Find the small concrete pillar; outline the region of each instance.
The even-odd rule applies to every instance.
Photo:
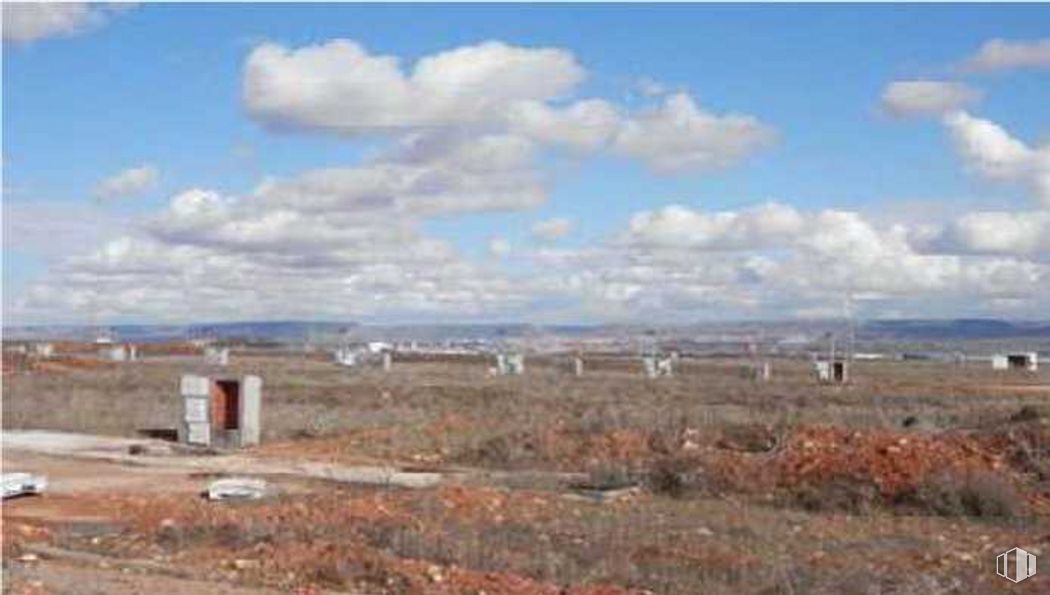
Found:
[[[513,375],[522,375],[525,371],[525,361],[524,354],[511,354],[507,359],[508,367],[508,372]]]
[[[207,347],[205,350],[204,357],[207,364],[217,366],[224,366],[228,365],[229,357],[229,348],[227,347],[220,348],[216,347]]]
[[[335,352],[334,357],[335,362],[346,367],[352,367],[356,366],[356,353],[348,347],[344,348],[340,348]]]
[[[392,354],[388,351],[382,353],[382,366],[384,372],[389,372],[392,367]]]
[[[643,367],[644,373],[646,377],[651,379],[656,378],[657,374],[656,360],[655,356],[643,356]]]
[[[501,376],[508,375],[520,375],[524,374],[525,368],[525,359],[523,354],[517,353],[508,354],[506,353],[498,353],[496,356],[496,373]]]
[[[578,356],[574,358],[574,373],[576,377],[582,377],[584,370],[584,362],[582,357]]]
[[[262,381],[260,377],[252,375],[243,377],[240,387],[240,397],[239,401],[240,413],[240,446],[256,445],[260,442],[261,428],[261,407]]]
[[[643,357],[643,369],[646,377],[651,379],[659,377],[669,377],[673,376],[673,366],[674,356],[647,355]]]

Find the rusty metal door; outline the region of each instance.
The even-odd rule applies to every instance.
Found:
[[[219,430],[239,429],[239,382],[231,380],[220,380],[212,383],[211,390],[211,422],[212,428]]]

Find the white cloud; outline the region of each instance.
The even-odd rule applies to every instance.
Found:
[[[501,118],[514,102],[553,99],[570,91],[586,74],[570,52],[552,48],[529,48],[512,46],[496,41],[462,47],[421,58],[409,74],[403,71],[397,57],[373,55],[352,40],[337,40],[293,50],[270,42],[253,49],[244,68],[243,97],[250,112],[260,119],[279,125],[289,125],[328,130],[350,135],[390,130],[485,124]]]
[[[646,246],[667,247],[684,247],[707,250],[743,250],[771,247],[792,239],[802,230],[804,223],[803,216],[791,206],[777,203],[769,203],[741,211],[726,211],[709,213],[677,205],[668,206],[656,211],[643,211],[631,216],[626,238],[630,243]]]
[[[277,205],[264,196],[231,197],[198,188],[174,196],[167,210],[144,228],[145,236],[116,239],[91,255],[71,258],[25,296],[16,313],[49,316],[58,312],[165,319],[272,317],[439,317],[467,320],[477,317],[543,317],[537,303],[559,304],[564,315],[603,320],[689,320],[716,312],[721,316],[781,316],[840,308],[844,295],[853,294],[875,314],[893,310],[911,315],[991,312],[1009,306],[1016,312],[1037,312],[1043,295],[1050,290],[1050,264],[1029,258],[1045,248],[1046,214],[973,214],[929,232],[913,225],[875,224],[858,213],[834,210],[803,212],[783,203],[770,203],[737,210],[709,212],[678,206],[637,213],[611,241],[576,249],[516,249],[502,236],[492,236],[487,245],[491,258],[479,266],[463,260],[447,242],[421,234],[417,218],[398,215],[393,207],[364,210],[299,210],[292,204]],[[512,254],[539,264],[528,278],[513,277],[501,262]]]
[[[566,218],[557,217],[535,223],[532,227],[532,234],[535,238],[546,241],[554,241],[566,237],[572,231],[572,222]]]
[[[653,79],[647,77],[643,77],[636,81],[636,88],[642,95],[652,97],[663,95],[668,92],[667,86]]]
[[[971,252],[975,253],[1032,255],[1043,253],[1050,254],[1050,210],[1029,212],[979,212],[967,213],[949,224],[928,243],[933,249],[954,252]]]
[[[839,310],[846,295],[858,297],[878,314],[890,309],[911,314],[942,315],[945,307],[960,312],[986,312],[1007,302],[1023,309],[1038,310],[1042,294],[1050,288],[1050,265],[1024,258],[1035,231],[1005,227],[998,231],[1017,234],[1010,245],[987,235],[989,229],[970,228],[972,246],[948,246],[940,239],[939,253],[927,253],[928,246],[912,245],[913,229],[903,224],[876,225],[856,212],[831,210],[805,214],[785,205],[775,203],[738,211],[707,212],[675,206],[634,215],[620,240],[605,251],[580,253],[575,260],[564,251],[543,254],[545,268],[566,271],[560,286],[575,289],[580,299],[599,311],[619,312],[625,316],[663,316],[679,312],[685,317],[709,307],[741,315],[785,316],[793,312]],[[1021,227],[1021,216],[1012,222]]]
[[[415,136],[403,143],[393,155],[354,167],[336,168],[309,171],[291,180],[269,180],[256,190],[257,195],[276,206],[292,206],[300,210],[318,212],[363,211],[388,209],[405,217],[454,212],[517,210],[535,207],[547,200],[543,177],[534,169],[534,147],[527,139],[509,135],[457,136],[424,133]]]
[[[924,80],[913,80],[911,81],[896,81],[889,84],[884,91],[882,97],[882,106],[890,113],[897,116],[935,115],[957,110],[975,103],[980,99],[981,93],[962,83]]]
[[[700,109],[688,95],[679,93],[667,97],[660,107],[646,110],[627,120],[615,139],[614,150],[622,154],[641,159],[656,171],[672,173],[676,172],[717,170],[733,165],[756,152],[771,145],[776,136],[773,130],[752,116],[732,114],[718,115]]]
[[[1025,68],[1050,68],[1050,39],[1044,39],[1025,41],[1015,41],[1000,39],[991,39],[983,44],[974,56],[968,59],[964,64],[968,69],[976,71],[996,71]]]
[[[511,250],[511,244],[507,239],[500,237],[494,237],[489,240],[488,247],[489,252],[492,256],[499,257],[504,257],[510,254]]]
[[[5,251],[14,251],[48,259],[61,259],[83,251],[87,247],[95,246],[128,226],[128,221],[112,212],[87,205],[56,202],[13,202],[6,199],[3,204],[3,245]]]
[[[606,101],[598,99],[581,100],[564,108],[556,108],[538,101],[520,102],[511,107],[508,117],[511,129],[515,132],[546,144],[560,144],[575,148],[595,150],[606,145],[621,125],[621,117],[616,108]]]
[[[94,187],[93,194],[96,198],[105,199],[127,197],[143,193],[156,187],[159,177],[159,172],[156,167],[147,164],[124,170],[102,180]]]
[[[70,36],[104,24],[111,13],[126,9],[127,5],[102,5],[77,2],[56,3],[52,2],[4,2],[2,6],[3,32],[3,42],[27,43],[54,36]]]
[[[975,117],[963,111],[945,115],[944,123],[951,134],[956,150],[971,169],[983,177],[996,181],[1022,183],[1029,188],[1044,207],[1050,207],[1050,144],[1033,148],[1012,136],[1000,126],[988,120]]]
[[[352,40],[338,40],[295,49],[269,43],[255,47],[244,64],[243,99],[252,116],[277,127],[314,129],[348,135],[382,135],[425,132],[433,137],[451,133],[508,135],[530,140],[541,147],[564,146],[581,151],[608,151],[642,160],[658,173],[717,170],[734,165],[773,142],[774,131],[753,116],[733,114],[719,115],[703,110],[685,92],[667,96],[659,104],[633,113],[600,98],[575,99],[571,96],[586,74],[571,52],[562,49],[517,47],[494,41],[453,49],[420,58],[410,70],[403,68],[397,57],[374,55]]]

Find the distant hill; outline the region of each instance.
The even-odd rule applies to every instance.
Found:
[[[1013,322],[991,319],[957,319],[955,320],[877,320],[864,323],[859,330],[861,334],[869,338],[927,339],[990,339],[1016,337],[1050,337],[1050,322]]]
[[[201,338],[234,341],[260,341],[286,343],[333,342],[348,337],[354,340],[419,340],[423,341],[476,340],[496,341],[528,337],[555,336],[566,338],[657,335],[667,338],[693,338],[703,335],[730,340],[735,336],[802,336],[814,339],[829,332],[842,333],[845,327],[845,321],[784,320],[698,323],[678,326],[610,325],[537,325],[521,323],[364,325],[354,322],[318,321],[253,321],[175,325],[118,325],[110,327],[118,339],[140,343]],[[1002,339],[1009,338],[1050,338],[1050,321],[1009,321],[990,319],[925,320],[920,319],[868,320],[857,325],[858,340],[895,341]],[[99,328],[85,325],[4,327],[4,338],[10,340],[57,339],[93,340]]]

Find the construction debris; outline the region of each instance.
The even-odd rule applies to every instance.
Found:
[[[208,486],[207,493],[208,499],[213,501],[236,500],[260,500],[271,493],[270,487],[266,480],[250,478],[226,478],[214,481]]]
[[[47,477],[40,475],[34,475],[30,473],[22,472],[2,473],[2,498],[7,499],[13,497],[25,495],[39,495],[47,488]]]

